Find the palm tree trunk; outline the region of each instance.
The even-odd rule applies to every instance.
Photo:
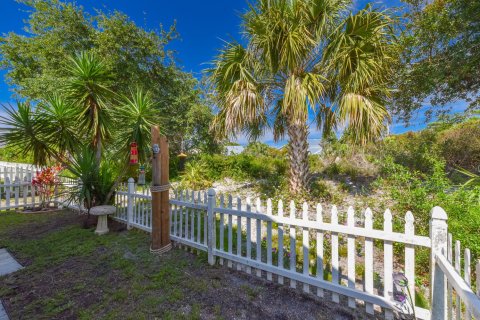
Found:
[[[288,154],[290,165],[289,183],[292,193],[297,194],[307,189],[307,186],[309,174],[308,149],[308,143],[307,139],[308,135],[308,128],[304,121],[293,121],[288,126],[289,145],[288,146]]]

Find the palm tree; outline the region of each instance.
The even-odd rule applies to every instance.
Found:
[[[92,146],[96,151],[95,156],[97,166],[100,166],[102,151],[102,145],[105,139],[110,138],[111,123],[108,110],[110,101],[114,94],[110,88],[111,80],[111,75],[105,64],[93,54],[85,52],[81,52],[77,56],[71,57],[66,69],[69,75],[69,79],[66,85],[66,91],[73,104],[79,108],[79,112],[80,126],[90,138]]]
[[[268,128],[272,128],[276,141],[287,134],[289,138],[288,152],[290,165],[290,188],[295,194],[306,188],[309,176],[308,155],[308,122],[311,114],[315,114],[315,122],[326,134],[339,124],[345,124],[350,132],[354,132],[357,142],[369,141],[381,134],[389,117],[385,107],[389,95],[388,82],[395,45],[389,16],[382,12],[375,11],[369,6],[355,14],[344,14],[349,1],[339,0],[260,0],[243,16],[242,33],[246,41],[246,46],[233,42],[227,43],[213,62],[213,68],[208,71],[216,94],[219,111],[211,127],[221,138],[243,132],[253,139],[257,138]]]

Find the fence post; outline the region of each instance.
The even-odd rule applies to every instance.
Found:
[[[441,269],[437,267],[435,259],[437,254],[442,254],[446,256],[447,252],[447,239],[448,235],[447,214],[441,207],[436,206],[431,211],[430,229],[431,249],[430,267],[431,277],[431,319],[442,320],[447,319],[447,295],[446,278]]]
[[[128,180],[127,205],[127,229],[130,230],[131,228],[131,224],[133,216],[134,197],[135,191],[135,182],[133,178],[129,178]]]
[[[208,262],[211,266],[215,264],[215,258],[213,252],[213,248],[216,243],[216,239],[215,238],[216,234],[215,229],[215,221],[214,223],[215,217],[214,213],[215,199],[215,189],[209,189],[208,192],[207,214],[208,222],[208,236],[207,240],[208,252]]]

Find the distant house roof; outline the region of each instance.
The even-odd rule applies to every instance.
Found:
[[[226,152],[226,155],[232,155],[239,154],[243,152],[245,148],[242,146],[226,146],[225,148]]]

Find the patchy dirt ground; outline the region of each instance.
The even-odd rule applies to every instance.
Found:
[[[149,235],[139,231],[125,231],[124,226],[110,221],[111,233],[101,237],[94,235],[92,228],[83,229],[84,217],[66,211],[58,213],[28,215],[16,213],[0,213],[0,247],[6,247],[26,268],[16,273],[0,278],[0,296],[11,319],[263,319],[365,319],[364,313],[345,308],[346,303],[335,304],[327,297],[322,299],[221,266],[209,267],[204,254],[197,255],[177,248],[160,257],[149,254]]]

